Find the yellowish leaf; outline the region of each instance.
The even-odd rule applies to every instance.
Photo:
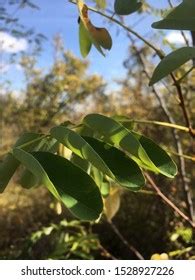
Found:
[[[102,28],[98,28],[93,26],[93,28],[91,32],[93,37],[99,45],[105,49],[106,49],[110,50],[112,46],[112,39],[108,31],[106,30],[108,29]]]
[[[112,39],[109,33],[106,28],[100,28],[93,25],[90,20],[88,14],[88,8],[86,4],[81,0],[78,0],[77,3],[80,15],[80,18],[84,26],[90,37],[92,42],[96,48],[100,51],[100,53],[104,55],[104,54],[101,48],[102,46],[102,48],[110,50],[112,46]]]
[[[104,212],[107,218],[107,219],[111,221],[114,216],[115,216],[118,211],[120,207],[120,191],[118,188],[111,191],[109,196],[104,200]]]

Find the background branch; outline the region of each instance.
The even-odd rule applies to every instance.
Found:
[[[144,258],[138,250],[133,246],[128,243],[128,242],[120,232],[115,224],[110,220],[108,221],[107,219],[107,221],[112,229],[124,245],[137,256],[138,259],[143,260],[144,260]]]
[[[170,200],[161,192],[160,188],[156,185],[154,181],[151,177],[150,175],[146,174],[145,175],[146,177],[151,186],[157,193],[166,204],[171,208],[181,217],[186,221],[194,228],[195,228],[195,223],[186,215]]]
[[[193,222],[195,221],[193,204],[192,197],[189,185],[188,186],[187,178],[185,160],[183,156],[183,151],[182,146],[179,135],[176,129],[174,129],[173,132],[173,137],[176,145],[177,153],[178,154],[180,155],[179,159],[180,167],[180,173],[182,182],[183,190],[185,197],[186,203],[190,217]],[[151,86],[152,90],[157,99],[164,114],[169,123],[176,125],[176,123],[166,104],[163,99],[154,86]],[[135,52],[137,55],[143,68],[143,70],[147,78],[150,80],[150,76],[147,70],[144,59],[142,55],[137,48],[131,36],[131,34],[127,33],[127,35],[133,45]],[[180,91],[181,89],[179,85],[177,86],[179,86],[178,90]],[[121,19],[123,21],[124,21],[122,17]],[[181,93],[182,99],[183,97]]]

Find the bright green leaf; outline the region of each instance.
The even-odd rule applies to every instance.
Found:
[[[109,169],[101,158],[95,151],[85,140],[83,140],[85,139],[75,132],[67,128],[60,126],[51,129],[50,134],[55,138],[61,143],[66,146],[74,153],[80,157],[88,161],[92,164],[97,168],[101,170],[101,171],[109,176],[113,176],[112,172]]]
[[[119,15],[128,15],[137,11],[137,10],[141,8],[142,4],[143,3],[136,1],[138,0],[115,0],[114,7],[115,13]]]
[[[100,187],[100,190],[103,197],[104,198],[108,197],[110,192],[110,183],[106,181],[103,180]]]
[[[163,59],[161,61],[155,69],[149,84],[150,86],[153,85],[165,77],[188,61],[193,58],[195,58],[195,48],[191,47],[183,47],[173,52],[168,55]]]
[[[177,167],[176,165],[167,153],[159,146],[153,141],[150,139],[140,134],[133,132],[132,132],[137,139],[138,139],[145,150],[155,165],[156,166],[157,166],[161,173],[162,174],[168,177],[173,178],[177,173]]]
[[[102,211],[103,205],[101,196],[98,188],[93,180],[86,173],[66,159],[62,157],[46,152],[34,152],[32,155],[20,149],[13,149],[13,155],[31,172],[40,180],[40,182],[48,188],[56,198],[60,199],[71,212],[76,216],[81,219],[86,220],[93,220],[97,219]]]
[[[102,172],[118,182],[120,185],[130,188],[135,188],[136,190],[144,185],[145,181],[140,169],[134,161],[126,157],[124,153],[111,146],[96,139],[88,137],[82,137],[76,133],[64,127],[56,127],[51,130],[51,135],[57,139],[60,142],[65,145],[70,149],[76,154],[82,158],[90,162],[91,164]]]
[[[165,172],[160,169],[155,165],[156,163],[149,153],[145,150],[141,142],[137,139],[133,133],[132,133],[121,124],[112,119],[102,115],[96,114],[91,114],[84,117],[83,123],[91,128],[95,131],[99,132],[104,138],[104,142],[112,143],[118,147],[122,148],[125,151],[129,153],[133,160],[135,160],[139,165],[140,161],[144,165],[149,167],[149,169],[157,173],[161,173],[166,176]],[[172,171],[167,177],[173,177]],[[155,150],[155,145],[154,148]]]
[[[107,197],[109,195],[110,189],[110,183],[107,179],[106,181],[104,174],[98,169],[93,166],[91,168],[91,172],[92,176],[94,179],[94,180],[98,186],[100,190],[101,194],[103,197]]]
[[[101,189],[101,185],[103,181],[104,177],[104,175],[100,170],[93,166],[91,166],[90,174],[91,174],[94,180],[99,188],[100,189]]]
[[[145,163],[147,165],[151,166],[151,164],[154,169],[157,169],[155,167],[148,157],[148,156],[139,142],[132,133],[121,124],[118,122],[112,119],[102,115],[98,114],[89,114],[84,118],[83,123],[88,126],[95,131],[104,136],[104,141],[110,143],[111,143],[123,149],[129,153],[132,156],[139,159]]]

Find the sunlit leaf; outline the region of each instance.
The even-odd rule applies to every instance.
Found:
[[[110,193],[110,183],[108,181],[104,181],[104,179],[101,184],[100,189],[101,193],[104,198],[108,197]]]
[[[86,141],[85,139],[75,132],[67,128],[60,126],[51,129],[50,134],[55,138],[61,143],[68,147],[74,153],[80,157],[88,161],[92,164],[97,168],[99,168],[102,172],[107,174],[109,176],[113,176],[112,172],[109,169],[101,158],[95,151]]]
[[[107,179],[106,181],[104,174],[98,169],[94,167],[91,168],[91,173],[95,181],[98,186],[103,197],[107,197],[109,195],[110,189],[110,183]]]
[[[141,171],[138,166],[134,161],[129,158],[121,151],[112,146],[90,137],[82,137],[76,133],[64,127],[59,126],[52,129],[50,134],[54,137],[60,142],[65,145],[70,149],[76,154],[82,158],[88,161],[95,167],[116,181],[123,186],[130,188],[134,188],[136,190],[144,185],[145,181]]]
[[[143,3],[136,1],[138,0],[115,0],[114,7],[115,13],[119,15],[128,15],[137,11],[137,10],[141,8],[142,4]]]
[[[102,115],[98,114],[89,114],[84,118],[83,123],[99,133],[103,136],[104,136],[104,141],[107,142],[112,143],[118,147],[122,148],[123,149],[136,158],[140,159],[142,161],[147,165],[153,165],[148,156],[139,142],[133,134],[121,124],[118,122],[112,119]],[[156,169],[154,165],[154,169]]]
[[[188,61],[193,58],[195,58],[195,48],[191,47],[183,47],[173,52],[168,55],[163,59],[161,61],[155,69],[149,84],[150,86],[153,85],[168,75],[172,72],[177,69]]]
[[[133,132],[134,136],[138,139],[142,146],[145,150],[155,165],[156,166],[157,166],[160,171],[160,173],[168,177],[173,178],[177,173],[177,167],[176,165],[169,155],[159,146],[153,141],[150,139],[140,134]]]
[[[66,159],[62,157],[46,152],[35,152],[32,154],[26,152],[20,149],[16,148],[13,151],[13,155],[31,172],[37,177],[42,184],[46,186],[49,190],[57,199],[61,200],[70,211],[76,216],[81,219],[86,220],[93,220],[97,219],[102,211],[103,205],[101,196],[98,188],[93,180],[86,173]]]
[[[161,173],[166,176],[173,177],[173,171],[168,172],[168,170],[165,172],[158,167],[160,166],[156,166],[156,161],[151,152],[151,150],[153,147],[156,152],[156,144],[152,147],[152,144],[148,149],[148,154],[147,152],[142,144],[134,134],[127,129],[121,124],[112,119],[102,115],[96,114],[91,114],[84,117],[83,123],[88,126],[95,131],[102,135],[105,142],[110,142],[126,151],[135,161],[149,167],[149,169],[157,173]],[[161,149],[159,146],[159,157],[164,152],[160,153]],[[175,169],[175,163],[173,167]]]

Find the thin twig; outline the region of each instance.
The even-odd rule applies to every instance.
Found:
[[[186,203],[191,219],[194,220],[194,210],[193,206],[192,197],[189,185],[188,185],[186,172],[185,161],[183,157],[179,157],[180,165],[180,171],[183,189],[184,189],[184,193],[186,198]],[[163,99],[156,90],[154,86],[152,87],[155,95],[158,100],[161,107],[166,117],[170,123],[175,124],[177,124],[176,123],[170,112],[167,107]],[[178,154],[183,155],[183,150],[179,135],[175,129],[173,131],[173,135],[175,142]],[[147,76],[149,76],[146,70],[147,69],[144,70]],[[144,65],[143,59],[142,61],[143,65]]]
[[[176,87],[179,99],[179,104],[183,112],[184,120],[185,118],[186,125],[189,129],[189,134],[193,137],[191,138],[195,138],[195,131],[192,127],[189,116],[189,114],[185,105],[184,97],[183,96],[182,89],[180,83],[178,83],[178,82],[173,74],[171,72],[171,76],[175,86]]]
[[[144,258],[140,252],[133,246],[128,243],[128,242],[120,232],[117,227],[113,222],[109,220],[110,221],[107,221],[111,227],[112,229],[124,245],[137,256],[138,259],[143,260],[144,260]]]
[[[151,177],[150,175],[146,174],[145,175],[145,176],[152,187],[157,193],[166,204],[171,208],[180,216],[186,221],[194,228],[195,228],[195,223],[185,214],[168,198],[161,192],[160,188],[156,185],[154,181]]]
[[[171,151],[167,149],[166,150],[167,152],[176,156],[181,157],[187,160],[189,160],[195,162],[195,156],[191,156],[183,154],[179,154],[173,151]]]
[[[121,123],[125,123],[132,122],[142,124],[148,124],[160,126],[166,127],[168,128],[180,130],[185,132],[189,132],[189,131],[188,127],[183,126],[172,123],[156,121],[154,120],[144,120],[130,119],[132,120],[127,120],[121,121]]]

